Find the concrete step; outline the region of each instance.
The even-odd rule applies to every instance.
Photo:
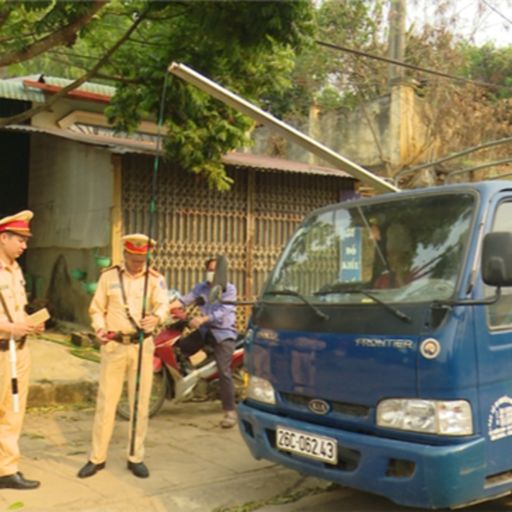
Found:
[[[57,404],[69,404],[95,401],[99,371],[99,363],[74,355],[80,352],[69,344],[69,336],[54,332],[45,332],[41,336],[33,337],[28,340],[32,361],[28,402],[28,407],[40,407]]]

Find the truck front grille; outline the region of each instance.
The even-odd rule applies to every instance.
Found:
[[[366,406],[341,402],[326,400],[331,406],[333,412],[354,416],[367,418],[369,414],[369,408]],[[289,393],[279,393],[283,401],[288,404],[309,411],[308,403],[313,398]]]

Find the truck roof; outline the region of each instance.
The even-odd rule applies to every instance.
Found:
[[[483,200],[501,191],[508,190],[512,190],[512,181],[502,180],[486,180],[488,181],[470,182],[453,184],[413,189],[403,190],[397,192],[380,194],[381,195],[358,199],[349,199],[345,201],[328,205],[314,211],[316,212],[339,208],[342,204],[347,206],[373,204],[398,200],[408,197],[431,195],[438,195],[448,193],[459,193],[470,192],[478,194]]]

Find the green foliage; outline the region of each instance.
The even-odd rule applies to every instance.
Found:
[[[11,503],[7,508],[7,510],[11,511],[16,510],[20,510],[24,508],[25,506],[24,502],[20,501],[18,501]]]
[[[359,95],[374,96],[381,94],[386,84],[386,66],[371,61],[359,59],[345,52],[326,48],[312,43],[298,56],[294,74],[294,87],[287,94],[288,116],[295,117],[306,116],[310,105],[314,103],[324,112],[342,107],[351,108],[360,102]],[[315,13],[315,39],[337,45],[380,54],[384,45],[382,41],[383,6],[384,2],[380,0],[353,0],[349,2],[341,2],[334,0],[324,0]]]
[[[28,60],[23,60],[9,66],[8,71],[11,76],[44,73],[48,75],[74,79],[78,78],[98,60],[132,23],[131,13],[121,0],[111,0],[103,9],[94,15],[93,19],[77,32],[77,36],[72,45],[59,45],[42,54]],[[21,16],[28,31],[35,20],[25,17],[25,11],[20,7],[11,13],[10,20],[13,15]],[[51,4],[55,2],[37,2],[30,1],[21,3],[37,6],[43,3]],[[63,4],[74,5],[74,2],[58,2]],[[0,27],[0,34],[5,33],[5,27]],[[138,3],[133,2],[133,9],[137,9]],[[85,2],[86,6],[91,2]]]
[[[160,7],[155,19],[143,25],[137,36],[145,42],[146,46],[127,44],[120,50],[113,64],[121,75],[131,81],[120,82],[118,91],[107,112],[110,118],[121,131],[133,130],[141,118],[158,111],[164,76],[170,63],[174,61],[182,62],[226,87],[267,108],[289,87],[294,54],[292,50],[301,44],[310,27],[310,7],[307,1],[287,2],[217,2],[176,2]],[[254,123],[245,117],[175,77],[171,77],[165,101],[165,114],[167,133],[165,140],[166,155],[169,159],[179,162],[185,169],[205,177],[210,185],[224,191],[232,184],[221,162],[222,154],[248,143],[247,133]]]
[[[316,94],[316,103],[324,113],[325,112],[338,109],[343,107],[354,108],[358,103],[358,98],[354,93],[348,92],[343,94],[337,89],[331,85],[327,85]]]
[[[497,88],[490,92],[497,98],[512,98],[512,47],[497,48],[491,44],[487,44],[481,47],[465,44],[460,47],[462,53],[467,60],[466,68],[464,71],[464,76],[476,80],[497,84]]]

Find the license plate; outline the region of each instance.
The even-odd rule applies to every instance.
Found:
[[[276,445],[279,450],[290,452],[332,464],[337,464],[337,441],[332,438],[307,433],[278,426],[276,430]]]

